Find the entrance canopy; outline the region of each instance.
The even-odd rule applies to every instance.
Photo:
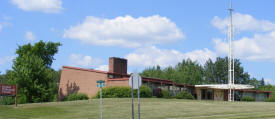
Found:
[[[230,89],[231,86],[231,89],[252,89],[255,87],[251,85],[236,84],[210,84],[208,85],[195,85],[195,87],[200,88],[204,88],[219,89]]]

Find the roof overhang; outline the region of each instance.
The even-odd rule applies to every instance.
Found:
[[[255,87],[251,85],[236,84],[210,84],[208,85],[195,85],[195,87],[199,88],[203,88],[218,89],[231,89],[229,88],[234,89],[252,89]]]

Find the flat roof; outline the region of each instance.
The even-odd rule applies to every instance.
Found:
[[[206,85],[195,85],[195,87],[207,88],[216,89],[231,89],[229,88],[234,89],[252,89],[255,87],[251,85],[236,84],[208,84]]]

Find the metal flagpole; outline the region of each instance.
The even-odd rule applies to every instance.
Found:
[[[228,30],[229,34],[228,33],[229,40],[228,38],[229,42],[229,47],[228,62],[228,80],[229,88],[228,101],[232,101],[232,70],[233,72],[232,67],[232,30],[233,32],[232,27],[232,10],[233,12],[232,5],[232,1],[230,4],[230,8],[228,9],[230,13],[230,17],[229,32]]]

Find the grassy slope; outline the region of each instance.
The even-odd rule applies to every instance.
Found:
[[[223,102],[187,100],[165,99],[141,99],[141,119],[180,119],[197,118],[201,119],[226,118],[245,118],[249,119],[254,118],[269,118],[275,117],[275,103],[259,102]],[[20,105],[16,108],[13,106],[0,106],[0,119],[30,119],[28,118],[37,119],[98,119],[99,111],[99,100],[95,99],[91,100],[83,101],[61,102],[57,103],[29,104]],[[131,114],[131,99],[104,99],[103,118],[108,119],[129,119]]]

